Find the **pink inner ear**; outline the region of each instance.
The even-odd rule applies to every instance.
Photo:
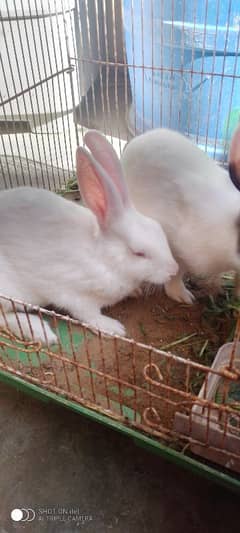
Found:
[[[100,225],[104,225],[108,208],[106,195],[98,177],[97,172],[92,161],[91,160],[89,155],[82,147],[77,149],[76,157],[77,175],[80,191],[82,195],[84,202],[91,210],[97,217]]]
[[[121,196],[124,205],[128,205],[128,193],[126,185],[122,174],[122,170],[120,162],[116,153],[113,147],[108,141],[100,132],[93,130],[89,130],[85,135],[84,139],[86,144],[92,153],[94,157],[101,165],[107,173],[109,177],[114,183],[118,190]]]

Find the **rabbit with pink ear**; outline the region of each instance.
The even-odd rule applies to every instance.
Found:
[[[228,271],[240,271],[240,127],[235,131],[230,148],[229,161],[230,178],[225,169],[218,165],[188,139],[176,131],[161,129],[152,130],[136,137],[126,146],[121,159],[122,166],[131,197],[137,209],[145,215],[151,217],[160,223],[167,236],[173,255],[179,265],[179,272],[165,283],[165,292],[175,301],[191,304],[195,298],[183,283],[183,275],[188,272],[197,276],[214,277]],[[240,296],[239,276],[235,293]]]
[[[130,202],[119,160],[114,150],[105,137],[96,131],[89,131],[85,136],[85,142],[91,153],[83,148],[77,148],[77,175],[80,192],[86,207],[80,206],[46,190],[24,187],[0,192],[0,294],[43,307],[51,304],[60,309],[66,309],[73,317],[109,334],[125,335],[124,326],[119,322],[102,314],[101,309],[119,301],[138,288],[142,282],[165,283],[177,272],[178,266],[173,258],[165,235],[159,223],[139,213]],[[1,303],[6,319],[0,314],[0,327],[7,327],[18,336],[22,333],[25,338],[32,338],[28,320],[20,308],[16,316],[7,300],[2,299]],[[44,343],[45,339],[41,323],[37,315],[31,315],[31,325],[34,339]],[[45,330],[49,344],[56,342],[56,336],[45,322]]]

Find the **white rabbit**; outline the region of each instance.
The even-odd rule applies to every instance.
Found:
[[[194,302],[194,297],[183,283],[183,275],[187,272],[197,276],[217,276],[224,272],[233,270],[238,272],[240,267],[240,194],[237,188],[240,184],[240,127],[234,134],[231,145],[229,161],[230,179],[227,171],[211,159],[188,139],[176,131],[161,129],[152,130],[134,138],[125,148],[121,160],[130,195],[137,209],[144,214],[153,218],[160,223],[167,236],[172,253],[179,265],[179,270],[176,276],[164,284],[168,296],[179,302],[190,303]],[[239,293],[239,284],[236,291]]]
[[[139,213],[130,203],[119,160],[111,145],[101,133],[91,130],[85,136],[85,142],[93,154],[78,146],[76,157],[78,183],[83,200],[87,208],[69,201],[52,192],[28,187],[21,187],[0,192],[0,293],[37,306],[53,305],[60,309],[66,309],[73,317],[107,333],[125,335],[125,329],[120,322],[101,314],[102,308],[116,303],[138,288],[142,282],[164,283],[177,273],[178,266],[172,256],[165,234],[157,222]],[[18,320],[24,337],[32,339],[27,316],[19,311],[16,318],[10,303],[2,298],[1,304],[6,315],[7,325],[0,307],[0,326],[6,326],[16,334],[21,336]],[[37,315],[30,315],[34,339],[44,342],[43,328]],[[45,327],[48,343],[55,343],[56,337],[46,322]]]

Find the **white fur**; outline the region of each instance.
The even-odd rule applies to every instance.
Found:
[[[124,150],[121,161],[131,198],[136,206],[142,213],[155,219],[160,223],[167,236],[173,254],[180,267],[178,275],[164,285],[168,295],[178,301],[192,303],[194,297],[185,287],[182,280],[182,275],[186,272],[199,276],[207,276],[233,270],[239,270],[240,264],[240,258],[237,248],[238,235],[237,226],[237,220],[240,214],[240,193],[234,186],[227,172],[219,166],[189,140],[182,135],[174,131],[163,129],[155,129],[147,132],[133,139]]]
[[[125,329],[119,322],[101,314],[102,308],[116,303],[138,288],[142,282],[164,283],[177,273],[178,267],[170,251],[166,237],[159,224],[136,211],[129,201],[127,191],[121,174],[119,161],[114,159],[112,148],[103,136],[93,131],[86,135],[86,143],[90,146],[95,143],[102,148],[101,155],[107,155],[107,161],[97,161],[83,149],[79,148],[77,152],[77,167],[79,186],[85,202],[91,209],[75,204],[49,191],[25,187],[0,192],[0,293],[41,307],[51,304],[61,309],[66,309],[73,317],[107,333],[125,335]],[[5,312],[8,326],[15,334],[22,335],[17,321],[20,320],[23,336],[31,339],[30,328],[23,313],[19,313],[17,318],[12,312],[11,305],[2,299],[1,303]],[[30,316],[35,340],[45,341],[40,321],[37,316]],[[46,323],[48,343],[56,342],[56,338]],[[114,181],[108,174],[108,167],[115,164]],[[0,311],[0,326],[6,326],[5,322]],[[143,252],[147,257],[138,257],[135,253]]]

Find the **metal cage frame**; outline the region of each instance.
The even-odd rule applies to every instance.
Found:
[[[0,311],[5,321],[6,327],[0,333],[0,378],[25,389],[53,399],[73,409],[105,422],[130,435],[160,452],[164,449],[164,453],[172,459],[185,462],[206,472],[232,487],[239,488],[239,482],[236,473],[240,471],[240,413],[236,410],[236,406],[217,402],[216,398],[209,396],[208,385],[214,378],[222,381],[223,397],[227,395],[230,386],[240,379],[240,352],[238,356],[240,329],[240,319],[238,319],[234,341],[231,345],[228,360],[218,368],[210,367],[165,351],[160,350],[127,338],[105,336],[102,332],[90,329],[87,324],[83,324],[69,317],[60,315],[55,312],[30,306],[25,303],[1,296],[0,301]],[[26,315],[31,334],[31,312],[38,313],[46,340],[46,347],[34,339],[26,341],[21,334],[16,338],[8,329],[7,317],[4,313],[2,302],[7,299],[11,304],[11,311],[17,315],[17,310]],[[213,467],[189,458],[189,451],[204,457],[211,461],[225,466],[223,472],[217,472]],[[56,345],[49,347],[44,327],[44,319],[50,321],[58,340]],[[198,372],[202,373],[202,388],[200,394],[194,394],[191,390],[191,379]],[[175,380],[176,374],[182,376],[181,383]]]
[[[66,316],[0,295],[0,315],[4,318],[6,327],[0,331],[0,379],[16,387],[46,400],[52,400],[109,426],[130,436],[138,443],[182,465],[238,491],[240,487],[240,413],[238,406],[226,402],[229,387],[240,380],[240,318],[238,318],[233,344],[226,346],[227,356],[219,367],[215,365],[216,359],[211,367],[127,338],[105,336],[101,331],[92,331],[88,326]],[[22,14],[17,13],[16,0],[12,0],[14,12],[10,12],[7,0],[0,16],[0,23],[8,68],[0,56],[0,69],[5,86],[0,102],[0,188],[26,185],[44,187],[76,196],[68,187],[69,179],[75,177],[73,151],[82,142],[84,129],[91,125],[90,106],[93,114],[93,123],[97,118],[99,101],[103,113],[102,130],[109,135],[119,154],[132,133],[120,131],[121,113],[119,106],[118,83],[121,79],[124,106],[126,113],[131,103],[128,68],[141,69],[153,70],[153,66],[128,64],[117,50],[115,0],[111,0],[112,34],[112,53],[110,53],[106,0],[93,0],[90,4],[85,0],[58,0],[54,10],[50,10],[50,0],[25,1],[26,14],[21,0]],[[20,307],[28,322],[30,337],[32,333],[30,310],[38,315],[44,332],[44,318],[51,323],[59,341],[53,347],[48,345],[46,333],[46,347],[34,339],[27,341],[23,337],[19,322],[19,337],[14,337],[9,330],[2,303],[7,299],[17,319],[16,309]],[[110,74],[111,68],[113,73],[113,99],[117,125],[114,134],[111,123]],[[193,394],[190,385],[193,373],[202,374],[202,387],[199,394]],[[90,9],[99,17],[102,7],[103,44],[98,26],[91,26]],[[216,400],[213,384],[221,381],[221,402]],[[11,59],[11,49],[17,58],[16,42],[18,42],[19,65]],[[81,83],[88,75],[89,86],[85,93]],[[175,381],[175,371],[181,375],[181,385]],[[93,51],[93,34],[97,53],[95,57]],[[99,91],[95,88],[98,75]],[[40,60],[45,57],[46,62],[40,65]],[[87,73],[87,64],[93,69]],[[38,58],[34,67],[33,58]],[[80,4],[83,14],[80,18]]]

